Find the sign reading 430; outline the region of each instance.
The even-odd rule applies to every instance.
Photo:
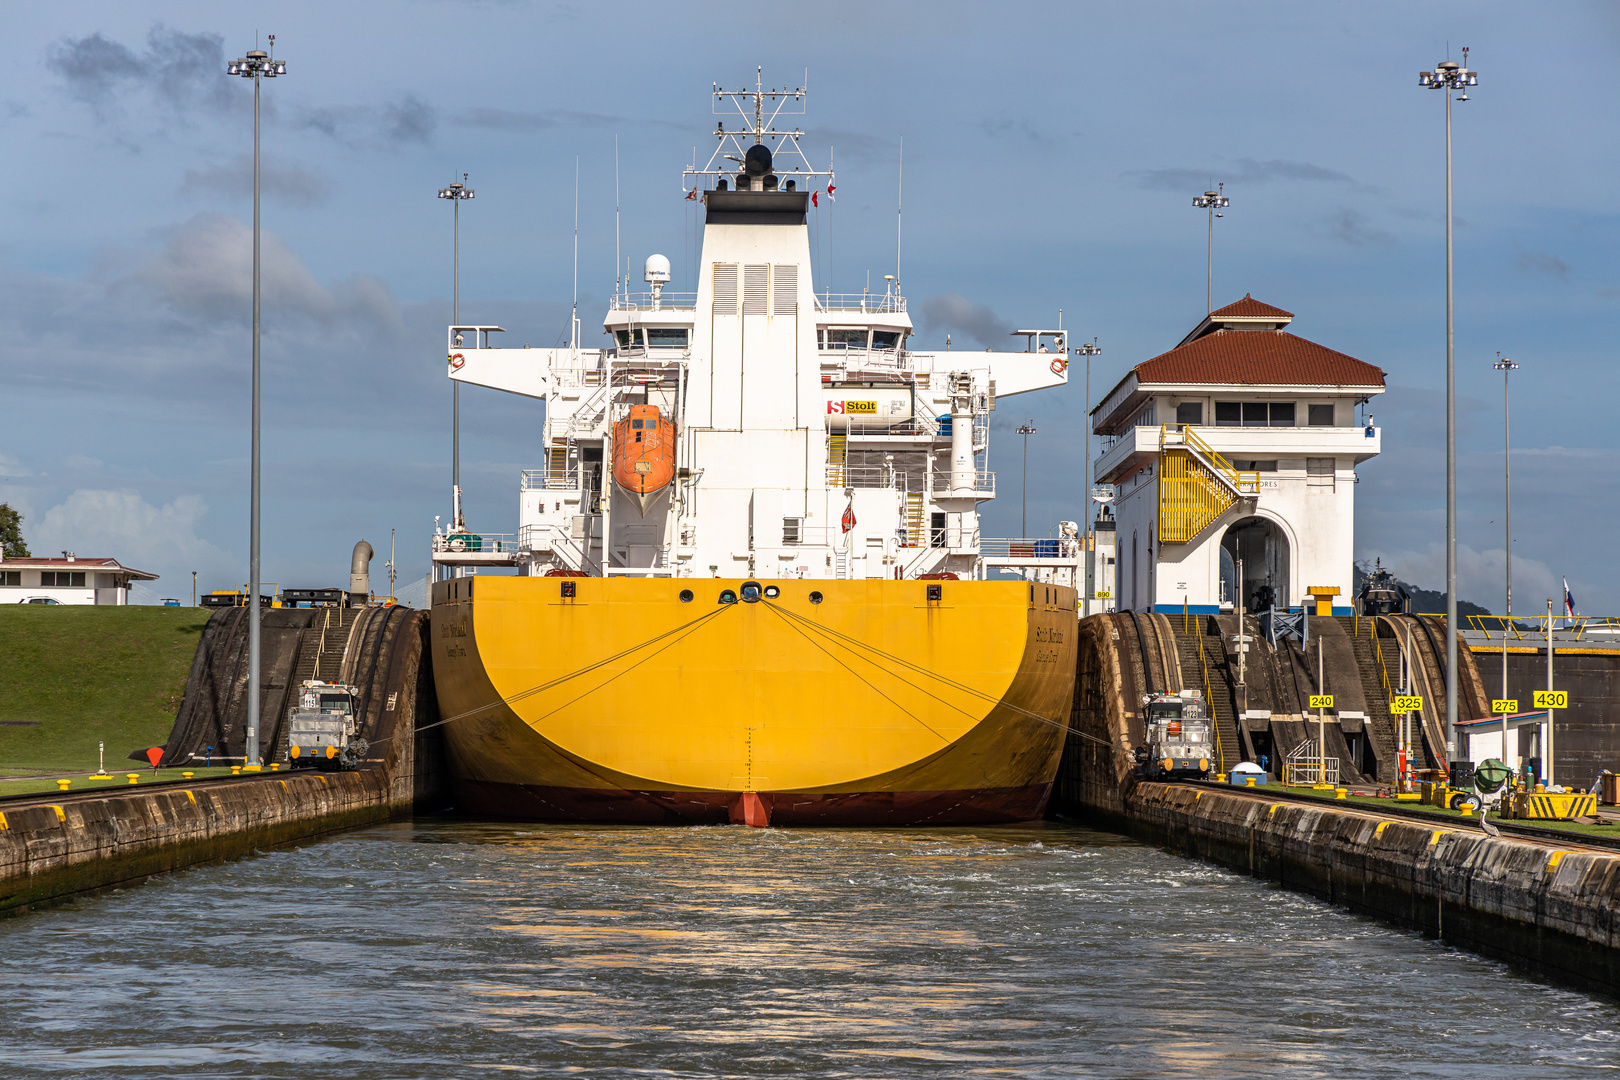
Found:
[[[1565,708],[1569,707],[1568,691],[1551,690],[1551,691],[1534,691],[1534,704],[1536,708]]]

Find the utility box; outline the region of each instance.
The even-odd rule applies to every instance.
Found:
[[[1620,775],[1609,771],[1601,773],[1599,796],[1601,802],[1605,805],[1613,805],[1620,804]]]

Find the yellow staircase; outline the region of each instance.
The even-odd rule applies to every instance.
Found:
[[[1162,426],[1158,467],[1160,519],[1158,533],[1161,543],[1185,543],[1194,539],[1240,499],[1256,497],[1259,492],[1259,472],[1241,472],[1205,442],[1189,426]]]
[[[827,480],[828,486],[840,488],[845,487],[847,471],[847,434],[840,432],[833,432],[828,435]]]
[[[908,492],[905,497],[906,547],[923,547],[925,543],[925,517],[923,492]]]

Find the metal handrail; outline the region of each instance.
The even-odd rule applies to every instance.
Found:
[[[1214,731],[1217,756],[1218,772],[1225,773],[1224,752],[1218,720],[1215,710],[1210,675],[1204,647],[1204,636],[1201,631],[1198,635],[1200,666],[1201,664],[1206,701],[1209,711],[1212,730]],[[1185,604],[1184,604],[1184,629],[1186,617]]]
[[[879,313],[904,313],[906,309],[906,297],[891,293],[879,294],[863,293],[815,294],[815,304],[818,312],[848,311],[858,311],[864,314]]]
[[[610,311],[633,310],[654,310],[654,294],[649,291],[613,295],[610,304]],[[657,306],[659,310],[695,310],[698,292],[674,292],[665,290],[659,296]]]

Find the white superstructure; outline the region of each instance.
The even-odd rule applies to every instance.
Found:
[[[613,341],[607,348],[499,349],[489,340],[496,327],[460,326],[449,329],[449,375],[455,380],[530,396],[546,403],[538,467],[522,472],[519,532],[497,539],[455,526],[435,537],[435,566],[516,565],[530,575],[555,571],[685,577],[911,578],[936,572],[981,578],[987,563],[1072,585],[1080,547],[1073,533],[1044,542],[981,539],[977,506],[995,495],[995,476],[987,467],[989,414],[1001,398],[1067,382],[1067,348],[1062,331],[1025,331],[1023,352],[918,352],[908,344],[914,327],[896,282],[879,294],[838,294],[815,290],[807,217],[812,189],[832,174],[812,170],[798,147],[799,132],[773,130],[784,104],[803,101],[804,90],[715,92],[718,104],[737,107],[745,127],[716,131],[718,146],[706,169],[687,169],[688,189],[706,217],[697,282],[671,281],[668,259],[647,259],[648,293],[617,293],[602,325]],[[667,492],[641,503],[611,482],[614,427],[634,405],[652,405],[675,424],[675,470]]]

